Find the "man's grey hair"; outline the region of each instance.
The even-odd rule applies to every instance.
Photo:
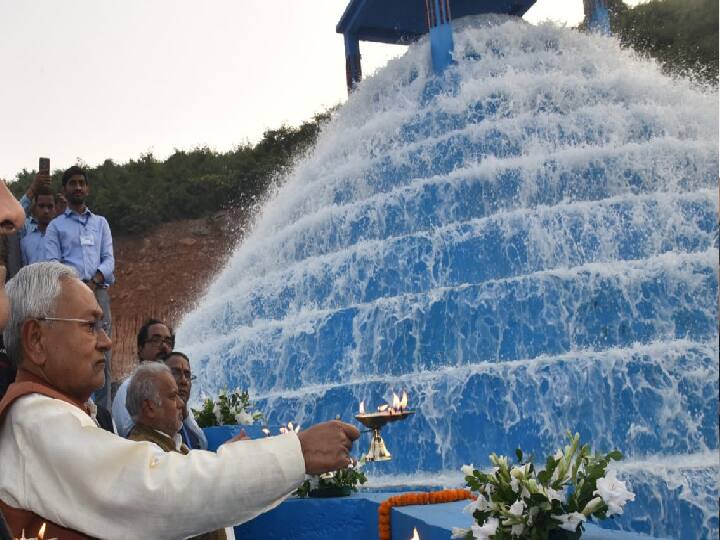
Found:
[[[126,398],[126,407],[132,419],[137,422],[142,411],[143,402],[149,400],[159,407],[162,404],[159,389],[157,383],[158,376],[162,373],[172,374],[170,370],[163,362],[152,361],[143,363],[138,366],[132,374],[128,387]]]
[[[21,334],[22,326],[27,320],[54,316],[56,309],[57,300],[61,292],[61,281],[78,277],[74,269],[58,262],[40,262],[23,267],[5,286],[10,305],[10,312],[9,319],[3,332],[3,338],[7,354],[14,366],[19,366],[22,359]]]

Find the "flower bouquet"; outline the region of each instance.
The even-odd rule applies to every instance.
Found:
[[[263,418],[262,412],[255,410],[250,400],[249,394],[247,390],[237,389],[229,394],[224,390],[219,393],[217,400],[210,398],[205,398],[200,409],[193,409],[193,413],[199,426],[203,428],[215,426],[232,425],[249,425]]]
[[[347,496],[356,491],[358,484],[363,484],[367,481],[367,477],[361,469],[364,463],[361,459],[355,466],[351,464],[348,468],[316,476],[311,476],[296,490],[295,495],[299,497],[332,497]]]
[[[470,529],[453,529],[453,538],[509,540],[513,539],[546,540],[550,538],[578,539],[583,531],[583,523],[590,518],[604,519],[623,512],[623,506],[634,499],[634,494],[607,467],[610,461],[623,459],[619,451],[602,454],[592,454],[587,444],[580,446],[579,434],[571,435],[568,431],[569,445],[547,458],[544,470],[537,471],[531,457],[524,462],[522,450],[516,450],[518,462],[511,466],[506,456],[491,455],[490,460],[494,466],[490,472],[482,472],[469,465],[462,468],[468,487],[478,496],[465,510],[473,515],[475,522]]]

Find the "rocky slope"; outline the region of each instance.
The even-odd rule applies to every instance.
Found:
[[[243,217],[239,212],[225,211],[203,219],[188,220],[164,224],[140,236],[114,238],[114,248],[116,260],[116,284],[111,289],[113,324],[113,377],[116,381],[131,372],[135,364],[137,331],[145,319],[152,317],[168,321],[175,326],[184,313],[198,301],[213,275],[221,269],[243,232]]]

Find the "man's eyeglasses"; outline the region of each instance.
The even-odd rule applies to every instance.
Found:
[[[195,381],[197,377],[192,374],[190,370],[184,370],[177,368],[171,368],[171,372],[173,376],[177,379],[184,378],[191,381]]]
[[[145,343],[149,343],[156,346],[163,344],[167,345],[171,348],[174,346],[175,340],[174,336],[165,337],[157,335],[155,335],[147,339]]]
[[[101,319],[95,320],[89,320],[73,318],[43,317],[40,317],[35,320],[42,322],[73,322],[85,325],[87,327],[88,331],[98,335],[101,330],[107,335],[109,335],[110,327],[108,323]]]

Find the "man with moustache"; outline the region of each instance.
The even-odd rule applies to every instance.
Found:
[[[208,449],[207,440],[202,430],[197,423],[192,412],[188,406],[190,396],[192,388],[192,382],[195,377],[192,373],[189,357],[180,351],[173,351],[164,360],[166,366],[170,369],[171,373],[174,378],[177,385],[180,398],[184,401],[183,414],[183,419],[180,429],[180,434],[183,442],[189,449]]]
[[[180,432],[186,412],[186,401],[176,382],[175,377],[167,365],[158,362],[142,363],[132,375],[127,394],[127,408],[135,424],[127,438],[136,441],[147,441],[155,444],[166,452],[178,452],[186,455],[192,449],[183,442]],[[227,536],[222,528],[193,538],[193,540],[226,540]],[[171,354],[165,362],[171,361],[173,357]]]
[[[114,283],[114,269],[115,265],[111,232],[107,220],[103,217],[92,213],[86,205],[86,200],[90,192],[86,171],[77,166],[72,166],[64,172],[62,178],[63,191],[68,201],[68,206],[63,214],[58,216],[49,223],[45,235],[45,261],[57,261],[72,267],[83,282],[94,291],[95,296],[103,312],[103,321],[111,334],[111,317],[108,287]],[[111,388],[111,353],[109,348],[106,353],[105,374],[105,385],[97,392],[95,401],[110,411],[112,401]]]

